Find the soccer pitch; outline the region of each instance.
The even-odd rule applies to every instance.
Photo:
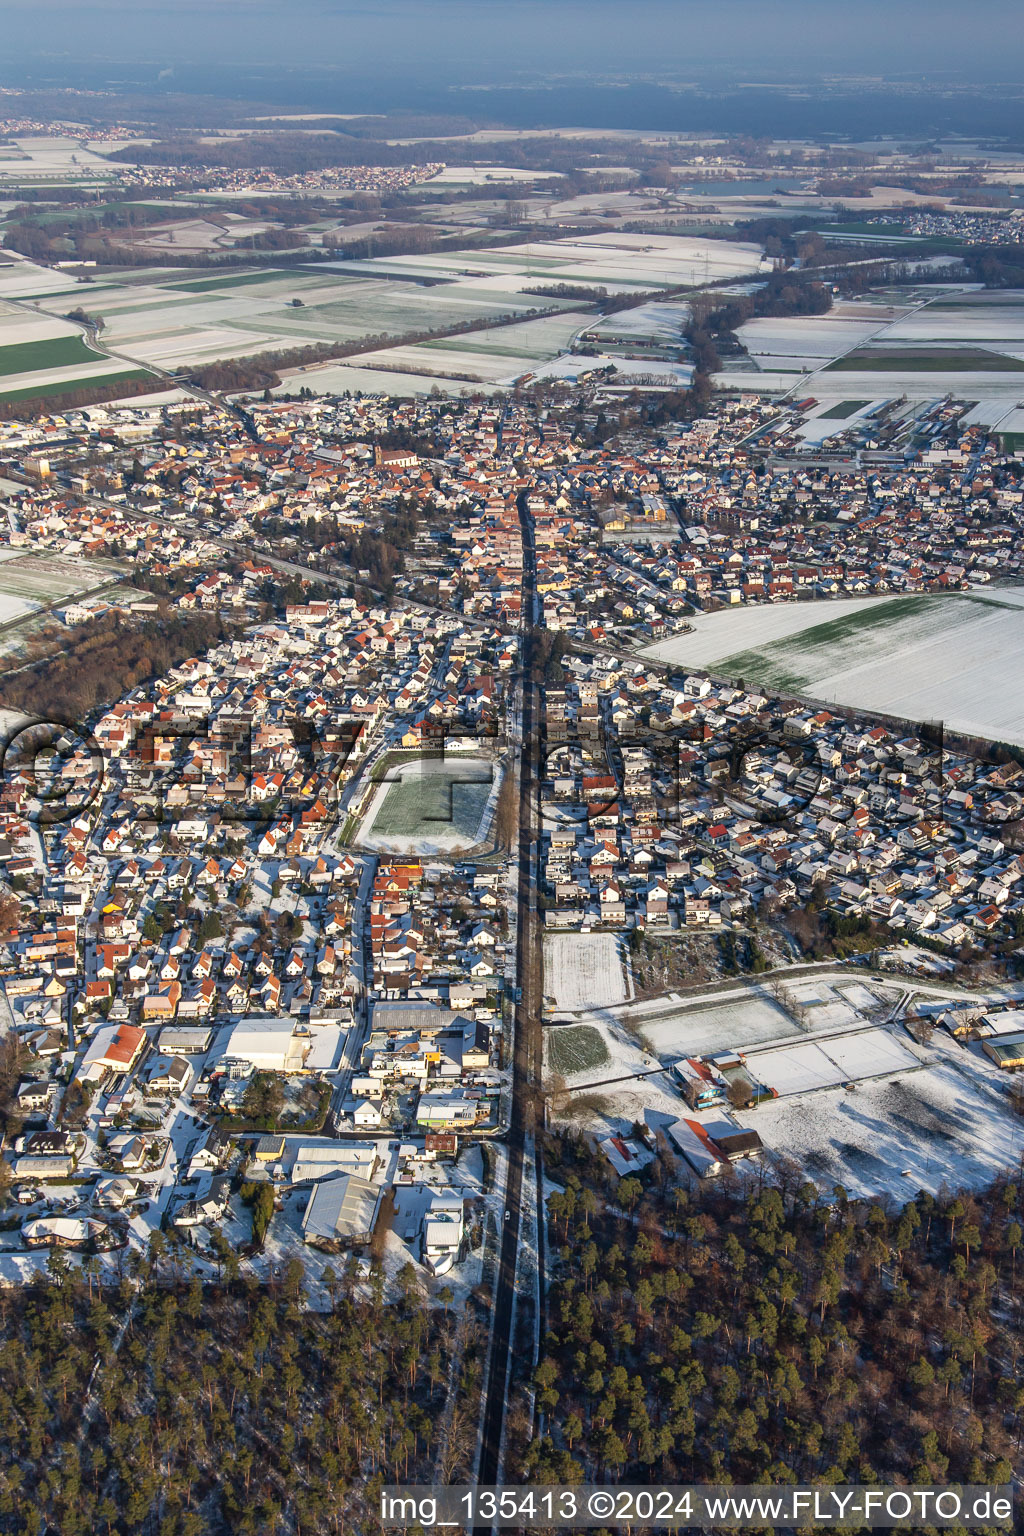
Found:
[[[398,852],[458,851],[483,840],[498,783],[492,763],[480,758],[448,759],[443,760],[419,759],[391,770],[373,797],[357,842],[363,846]]]

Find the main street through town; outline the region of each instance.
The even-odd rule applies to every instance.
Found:
[[[518,982],[514,1020],[512,1105],[507,1145],[507,1170],[497,1283],[493,1308],[478,1471],[480,1486],[500,1480],[510,1363],[515,1326],[523,1222],[531,1201],[536,1203],[537,1245],[542,1242],[541,1138],[543,1127],[540,1093],[542,1039],[540,1023],[542,995],[542,945],[537,898],[539,819],[538,781],[542,722],[542,691],[536,644],[536,562],[533,524],[522,495],[519,504],[523,541],[522,662],[522,727],[519,760],[518,883],[516,970]]]

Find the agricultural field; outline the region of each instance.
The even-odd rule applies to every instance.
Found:
[[[701,285],[706,282],[758,273],[764,265],[760,246],[747,243],[705,240],[686,236],[615,233],[536,242],[492,250],[478,250],[392,257],[346,264],[346,268],[368,276],[388,272],[410,276],[456,280],[467,277],[488,280],[513,292],[537,284],[564,283],[606,287],[610,293]]]
[[[57,316],[41,316],[13,303],[0,301],[0,399],[23,399],[60,390],[72,390],[83,384],[129,375],[138,377],[131,364],[109,359],[90,347],[79,328]],[[0,267],[0,290],[3,277],[12,269]]]
[[[358,837],[360,846],[394,852],[422,854],[466,849],[483,840],[501,781],[492,763],[480,758],[450,759],[443,760],[421,759],[390,769],[372,799]]]
[[[650,653],[664,660],[708,668],[721,675],[911,719],[943,719],[955,730],[1024,745],[1024,702],[1017,684],[1024,662],[1024,594],[999,589],[968,593],[840,600],[833,604],[786,604],[698,618],[694,633],[652,646]],[[894,653],[900,657],[899,667],[891,664]]]
[[[618,344],[654,343],[680,346],[683,329],[689,317],[689,307],[684,299],[655,300],[632,309],[624,310],[597,319],[587,328],[599,336],[605,345]]]
[[[721,374],[720,381],[738,387],[784,392],[790,389],[811,392],[827,406],[857,397],[906,396],[912,400],[936,398],[954,389],[961,397],[1001,402],[1004,413],[1022,392],[1016,376],[1024,363],[1024,292],[1009,290],[993,292],[958,283],[954,288],[918,287],[898,290],[879,298],[836,303],[827,315],[753,319],[736,332],[747,350],[750,366],[740,362]]]
[[[553,1008],[576,1012],[590,1008],[611,1008],[626,1001],[627,991],[620,938],[613,934],[590,934],[567,933],[544,935],[544,996],[552,1000]]]
[[[85,286],[74,285],[26,262],[0,269],[0,296],[31,297],[56,318],[78,303],[104,319],[102,342],[132,361],[169,370],[202,362],[325,343],[347,344],[461,325],[485,328],[490,321],[510,315],[556,314],[566,306],[556,300],[520,294],[515,287],[459,280],[430,286],[356,274],[350,264],[287,269],[241,270],[211,276],[185,273],[179,268],[130,270]]]
[[[117,580],[121,574],[120,567],[110,562],[80,560],[76,558],[54,555],[21,554],[0,560],[0,624],[36,612],[44,604],[70,598]]]
[[[352,360],[355,365],[424,375],[435,374],[440,378],[459,379],[487,384],[511,384],[522,375],[538,371],[538,366],[559,355],[586,323],[586,317],[573,312],[546,316],[516,324],[475,331],[468,335],[427,341],[414,346],[383,349],[362,354]]]
[[[442,389],[446,395],[455,396],[481,392],[495,392],[500,386],[482,386],[459,381],[444,383],[435,375],[357,366],[350,362],[329,363],[281,371],[282,384],[272,391],[279,396],[293,395],[302,387],[309,388],[315,395],[348,392],[367,395],[382,394],[398,397],[423,396]]]
[[[290,374],[313,386],[420,392],[447,378],[456,386],[506,387],[526,373],[571,378],[583,363],[565,354],[574,334],[600,318],[562,298],[526,292],[531,287],[568,283],[622,293],[668,288],[757,273],[763,265],[759,246],[680,237],[621,234],[461,252],[207,274],[169,267],[126,269],[86,284],[24,260],[0,267],[0,299],[29,300],[56,324],[70,308],[82,305],[103,320],[102,344],[119,356],[100,365],[105,380],[139,367],[171,371],[203,363],[324,343],[343,346],[366,341],[367,350],[346,364],[372,376],[335,386],[329,375]],[[178,226],[156,226],[137,237],[173,262],[175,250],[211,252],[244,236],[248,226],[234,215],[199,216]],[[608,341],[662,334],[676,344],[684,310],[667,303],[644,306],[635,319],[609,316]],[[622,382],[650,373],[676,385],[688,382],[690,369],[653,359],[610,356],[587,360],[587,367],[614,365]],[[448,329],[466,325],[466,333],[388,348],[386,338]],[[11,366],[9,390],[31,389],[34,383]],[[7,325],[0,316],[0,350]],[[82,369],[98,366],[82,358]]]
[[[113,178],[122,167],[112,165],[97,151],[103,144],[92,145],[73,137],[25,136],[15,140],[12,148],[6,148],[0,160],[0,193],[5,187],[59,185],[98,185]]]
[[[548,1065],[553,1072],[567,1078],[584,1071],[589,1071],[607,1065],[611,1058],[606,1045],[598,1030],[588,1025],[553,1026],[545,1032]]]
[[[736,335],[759,370],[796,373],[817,370],[890,328],[910,311],[908,306],[863,300],[836,303],[826,315],[753,318],[739,327]]]

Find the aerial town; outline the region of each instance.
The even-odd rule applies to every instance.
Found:
[[[729,397],[688,422],[587,445],[605,405],[598,385],[549,403],[349,400],[99,408],[1,428],[10,556],[130,563],[123,590],[53,606],[50,625],[145,624],[164,606],[221,621],[218,641],[79,720],[19,724],[5,753],[0,858],[7,887],[4,989],[20,1065],[12,1091],[21,1126],[6,1155],[21,1228],[1,1254],[6,1274],[31,1273],[39,1246],[98,1251],[112,1264],[170,1230],[201,1268],[221,1264],[226,1246],[259,1270],[305,1248],[364,1251],[386,1205],[391,1273],[406,1261],[474,1283],[497,1230],[496,1186],[510,1121],[517,1000],[517,760],[524,623],[551,636],[545,663],[534,902],[545,933],[563,935],[545,961],[543,1018],[575,1029],[577,1051],[608,1055],[583,1006],[617,1002],[616,980],[563,1006],[582,956],[629,975],[631,991],[670,935],[695,977],[775,969],[803,955],[886,952],[904,974],[1015,974],[1024,924],[1023,767],[989,759],[969,738],[801,699],[664,658],[708,614],[821,604],[861,595],[975,593],[1019,577],[1020,468],[952,399],[843,426],[809,462],[799,434],[813,399],[780,411],[752,396]],[[665,1050],[679,1146],[700,1176],[725,1155],[689,1112],[778,1098],[789,1068],[742,1052],[726,1031],[718,1051]],[[846,1078],[920,1066],[906,1012],[860,983]],[[939,1010],[984,1083],[1024,1061],[1024,1033],[1012,1009]],[[613,1167],[652,1155],[611,1102],[602,1142]],[[736,1133],[747,1155],[767,1151],[755,1117]],[[389,565],[385,540],[402,527],[405,557]],[[572,1073],[548,1102],[554,1116],[571,1100]]]
[[[970,1486],[1021,1499],[1024,1113],[1024,144],[999,103],[942,91],[829,76],[773,96],[619,75],[593,127],[575,69],[417,96],[402,50],[433,57],[410,8],[374,68],[403,104],[316,61],[290,69],[290,37],[223,100],[183,63],[115,90],[83,59],[83,82],[0,90],[0,1421],[0,1535],[335,1536],[436,1523],[383,1518],[382,1490],[615,1485]],[[864,129],[866,96],[890,127]]]

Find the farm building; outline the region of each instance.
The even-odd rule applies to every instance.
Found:
[[[717,1176],[725,1167],[726,1159],[711,1140],[698,1121],[687,1119],[679,1119],[667,1127],[667,1134],[694,1172],[701,1178]]]
[[[998,1035],[982,1040],[982,1049],[1001,1070],[1015,1071],[1024,1068],[1024,1031],[1013,1034]]]

